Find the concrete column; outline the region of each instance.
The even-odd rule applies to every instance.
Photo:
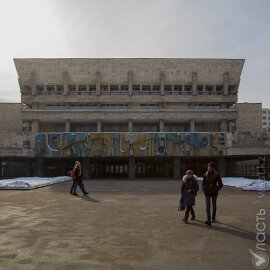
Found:
[[[174,178],[175,179],[180,179],[180,158],[176,157],[177,158],[174,158],[173,162]]]
[[[64,91],[64,95],[67,96],[68,94],[68,72],[63,72],[63,81]]]
[[[160,76],[160,95],[162,95],[163,97],[164,93],[164,83],[165,77],[163,73],[161,73]]]
[[[197,95],[197,73],[193,73],[192,76],[192,95]]]
[[[90,179],[90,158],[88,157],[84,157],[83,160],[82,164],[82,168],[83,176],[84,180],[86,180]]]
[[[164,120],[160,120],[159,122],[159,126],[160,132],[164,132]]]
[[[38,157],[36,160],[37,176],[42,177],[46,176],[45,175],[45,168],[44,164],[45,166],[44,162],[45,164],[44,158],[42,158]]]
[[[191,120],[190,123],[190,132],[195,132],[195,120]]]
[[[98,120],[97,123],[97,132],[101,132],[101,120]]]
[[[31,72],[31,90],[32,94],[31,92],[32,95],[36,95],[36,73],[35,72]]]
[[[224,73],[223,76],[224,82],[223,87],[224,95],[228,95],[228,91],[229,81],[229,73]]]
[[[129,160],[129,179],[135,179],[135,175],[136,169],[135,159],[134,157],[130,157]]]
[[[132,132],[132,128],[133,122],[134,121],[130,120],[128,122],[128,128],[129,132]]]
[[[70,132],[71,130],[71,121],[70,120],[66,120],[65,125],[65,132]]]
[[[32,123],[32,127],[31,131],[34,133],[38,133],[39,131],[39,121],[37,120],[33,120]]]
[[[96,72],[96,95],[99,96],[100,94],[100,86],[101,76],[100,72]]]
[[[128,95],[130,95],[131,97],[132,93],[133,80],[133,76],[132,72],[128,72]]]
[[[223,177],[227,175],[227,161],[225,157],[219,157],[218,162],[218,172],[219,172],[221,177]]]

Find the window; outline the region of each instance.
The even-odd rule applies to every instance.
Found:
[[[263,114],[266,114],[266,111],[263,111]]]
[[[158,85],[154,85],[153,88],[153,94],[155,95],[159,95],[160,93],[160,86]]]
[[[98,105],[96,104],[70,104],[69,107],[71,110],[94,110],[98,109]]]
[[[165,85],[164,88],[164,94],[167,95],[172,95],[172,86],[170,85]]]
[[[263,122],[263,125],[266,126],[267,125],[266,122]]]
[[[236,85],[229,85],[228,90],[228,94],[231,95],[237,95],[238,90]]]
[[[95,123],[71,123],[71,132],[96,132],[97,130],[97,124]]]
[[[37,88],[37,95],[44,95],[45,94],[44,91],[44,86],[38,85]]]
[[[220,109],[221,107],[221,105],[219,104],[194,104],[194,109]]]
[[[128,109],[128,105],[127,103],[125,104],[101,104],[100,107],[102,110],[124,110]]]
[[[100,91],[102,95],[109,95],[108,86],[106,85],[101,85],[100,87]]]
[[[214,94],[213,93],[213,85],[206,85],[205,88],[205,94],[210,95]]]
[[[111,85],[110,87],[110,91],[111,95],[117,95],[119,91],[119,86],[115,85]]]
[[[139,108],[143,110],[158,110],[160,108],[159,104],[140,104]]]
[[[22,95],[31,95],[32,93],[31,86],[23,86],[22,93]]]
[[[128,132],[128,123],[102,123],[101,127],[101,131],[104,132]]]
[[[151,89],[150,85],[143,85],[142,88],[142,95],[150,95],[151,93]]]
[[[203,93],[203,86],[201,85],[197,85],[197,91],[198,95],[202,95]]]
[[[128,85],[121,85],[121,90],[120,94],[123,95],[128,95],[128,89],[129,89]]]
[[[159,130],[159,124],[157,123],[133,123],[132,130],[135,132],[158,132]]]
[[[181,95],[182,93],[182,86],[180,85],[174,85],[174,94],[177,95]]]
[[[266,120],[266,117],[264,115],[263,120]]]
[[[222,95],[223,93],[223,86],[221,85],[217,85],[216,88],[216,94],[218,95]]]
[[[85,85],[79,85],[78,88],[78,94],[81,95],[88,95],[87,88],[87,86]]]
[[[46,88],[47,95],[51,95],[54,94],[54,86],[50,85],[47,85]]]
[[[184,93],[183,94],[187,95],[191,95],[192,85],[185,85],[184,88]]]
[[[68,88],[68,94],[71,95],[76,95],[76,86],[74,85],[69,85]]]
[[[90,85],[89,88],[89,95],[96,95],[96,86],[94,85]]]
[[[54,94],[59,95],[63,94],[64,90],[64,89],[63,85],[57,85],[56,88],[56,93]]]
[[[62,110],[66,109],[66,105],[64,104],[46,104],[46,109],[49,110]]]
[[[133,85],[132,89],[133,93],[133,95],[139,95],[140,93],[140,86],[138,85]]]

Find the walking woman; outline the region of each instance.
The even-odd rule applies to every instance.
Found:
[[[195,198],[197,195],[198,190],[199,192],[199,186],[197,180],[197,176],[195,175],[194,174],[192,170],[188,170],[183,178],[183,180],[181,188],[181,194],[184,201],[184,204],[186,208],[185,211],[185,216],[183,220],[186,223],[188,223],[189,214],[191,213],[191,220],[194,220],[195,218],[195,212],[193,208],[193,207],[195,204]]]
[[[79,195],[76,192],[76,191],[78,184],[80,188],[84,195],[88,194],[89,193],[85,191],[84,185],[82,181],[82,174],[81,165],[79,161],[76,161],[73,169],[70,173],[70,175],[73,179],[73,185],[72,185],[70,190],[70,194],[72,194],[76,196]]]
[[[211,223],[216,221],[216,206],[218,194],[219,191],[223,186],[222,180],[218,172],[216,171],[215,166],[215,162],[209,162],[207,172],[204,174],[202,184],[202,188],[205,195],[206,204],[207,216],[207,221],[204,222],[211,227]],[[211,214],[211,200],[212,202],[212,217]]]

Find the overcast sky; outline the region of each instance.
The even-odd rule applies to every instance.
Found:
[[[246,59],[239,89],[239,102],[262,102],[264,107],[270,107],[270,90],[269,86],[270,70],[270,0],[264,0],[166,0],[5,0],[0,0],[0,102],[20,102],[19,88],[13,58],[36,58],[103,57],[142,57],[203,58],[242,58]]]

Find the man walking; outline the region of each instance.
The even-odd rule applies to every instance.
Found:
[[[218,194],[218,192],[223,186],[222,180],[218,172],[216,171],[215,166],[215,162],[209,162],[207,171],[204,175],[203,177],[202,188],[205,195],[206,204],[207,216],[207,221],[204,222],[211,227],[211,222],[215,222],[216,218],[216,206]],[[212,219],[211,216],[211,201],[212,203]]]

